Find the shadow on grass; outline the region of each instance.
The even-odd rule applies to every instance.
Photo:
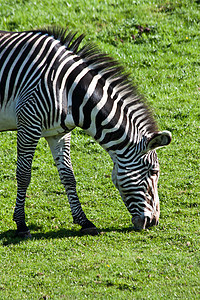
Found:
[[[52,239],[66,238],[73,237],[81,237],[85,235],[79,231],[74,229],[67,229],[63,228],[63,229],[53,231],[45,232],[31,233],[32,237],[31,240],[38,240],[47,239],[45,240]],[[2,233],[0,233],[0,241],[2,241],[3,246],[7,246],[13,244],[17,244],[28,241],[29,239],[20,238],[16,236],[16,231],[14,230],[9,230]],[[93,236],[95,238],[105,233],[115,232],[122,233],[126,233],[134,231],[133,227],[119,228],[115,227],[111,227],[109,228],[104,228],[98,229],[99,233],[99,235]],[[39,227],[32,224],[33,225],[29,225],[30,231],[40,231],[43,229]]]

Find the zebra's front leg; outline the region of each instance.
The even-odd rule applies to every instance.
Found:
[[[31,133],[25,128],[18,129],[17,142],[17,170],[16,174],[17,180],[17,195],[16,204],[14,212],[13,219],[16,223],[17,227],[17,236],[25,238],[31,237],[30,231],[26,224],[25,219],[25,209],[24,211],[26,192],[28,187],[31,179],[31,170],[32,162],[36,146],[40,137],[40,134],[36,135],[36,129],[33,135],[29,134]]]
[[[83,210],[82,209],[81,204],[78,197],[76,189],[76,183],[71,162],[70,153],[70,138],[71,134],[67,132],[67,134],[50,137],[46,138],[50,147],[51,151],[59,173],[61,181],[65,188],[70,206],[74,223],[78,224],[82,227],[81,232],[85,234],[89,234],[94,235],[98,234],[97,228],[95,226],[92,222],[88,220]]]

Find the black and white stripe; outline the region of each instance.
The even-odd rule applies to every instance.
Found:
[[[18,233],[29,232],[24,220],[24,205],[26,192],[31,176],[31,163],[38,140],[42,136],[47,139],[57,166],[61,180],[65,187],[71,208],[74,221],[82,226],[82,230],[91,232],[97,228],[87,219],[81,207],[76,191],[76,185],[70,159],[70,131],[77,126],[82,128],[106,149],[114,162],[113,181],[120,193],[124,202],[132,216],[136,228],[140,229],[157,223],[159,216],[159,202],[157,192],[157,183],[159,168],[155,148],[170,144],[171,134],[167,132],[158,132],[157,126],[152,114],[144,100],[135,87],[133,87],[123,69],[118,63],[92,45],[86,45],[79,50],[83,35],[75,39],[74,34],[61,29],[20,32],[0,32],[0,80],[1,84],[0,95],[0,130],[18,130],[18,151],[17,174],[18,188],[16,206],[14,216],[18,229]]]

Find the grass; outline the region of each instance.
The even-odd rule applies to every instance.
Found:
[[[200,184],[199,172],[200,166],[199,128],[200,124],[199,77],[199,35],[200,11],[199,1],[180,0],[148,1],[111,0],[41,1],[4,0],[0,2],[0,25],[2,30],[25,30],[54,24],[75,29],[80,33],[86,33],[86,41],[96,42],[100,48],[122,62],[130,73],[132,78],[152,106],[160,128],[172,132],[173,140],[170,146],[158,151],[161,169],[161,175],[159,181],[159,192],[161,208],[160,226],[140,233],[132,231],[130,217],[111,181],[112,164],[106,152],[79,128],[73,132],[71,149],[74,169],[77,181],[77,188],[84,210],[101,232],[98,237],[80,236],[78,226],[73,224],[69,206],[46,142],[42,138],[38,145],[33,164],[32,179],[26,201],[27,222],[31,229],[33,240],[22,241],[14,237],[15,224],[11,221],[16,194],[16,133],[1,133],[0,162],[1,166],[0,183],[1,218],[0,227],[0,299],[131,299],[200,299],[199,275],[200,271],[200,216],[199,212]],[[141,26],[145,29],[142,33]]]

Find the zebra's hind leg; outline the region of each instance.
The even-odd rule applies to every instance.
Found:
[[[68,198],[73,218],[74,223],[78,224],[82,227],[80,231],[84,234],[97,235],[98,233],[96,226],[92,222],[88,220],[81,206],[76,190],[76,183],[71,162],[70,153],[70,141],[71,133],[66,133],[68,134],[63,134],[51,137],[47,137],[46,139],[49,145],[56,165],[60,176],[61,181],[65,188]]]
[[[31,236],[29,229],[26,224],[25,219],[25,211],[24,211],[26,192],[28,187],[31,179],[31,170],[32,162],[36,146],[41,135],[41,124],[31,124],[32,126],[25,125],[21,125],[21,118],[19,118],[17,138],[17,170],[16,174],[17,180],[17,195],[16,204],[14,212],[13,219],[16,223],[17,227],[17,231],[16,232],[17,236],[25,238],[30,238]],[[30,114],[29,112],[29,120],[30,118]]]

